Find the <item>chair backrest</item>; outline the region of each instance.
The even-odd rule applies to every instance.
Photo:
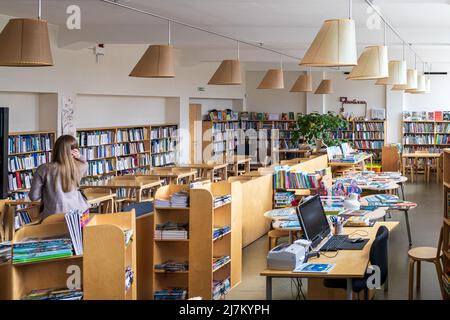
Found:
[[[386,172],[399,172],[401,168],[401,163],[400,154],[398,148],[395,146],[383,146],[382,149],[382,170]]]
[[[385,283],[388,273],[388,246],[389,230],[385,226],[381,226],[378,230],[375,239],[372,244],[370,252],[370,261],[371,265],[375,265],[380,268],[381,276],[380,281],[381,279],[381,285]]]
[[[123,212],[127,212],[133,210],[134,208],[136,218],[143,215],[153,212],[154,208],[154,206],[153,202],[147,202],[149,201],[146,202],[134,203],[124,206],[122,209]]]

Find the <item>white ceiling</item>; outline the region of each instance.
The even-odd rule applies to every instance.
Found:
[[[264,44],[299,57],[303,56],[304,52],[325,19],[344,17],[348,17],[348,0],[120,0],[121,3],[233,36],[248,41]],[[167,29],[166,22],[149,16],[133,12],[96,0],[43,0],[43,18],[52,23],[60,26],[59,43],[60,47],[68,47],[78,42],[105,43],[154,43],[167,41]],[[438,62],[450,62],[450,0],[376,0],[374,2],[393,25],[408,42],[416,44],[418,52],[427,60]],[[174,25],[172,34],[173,44],[180,48],[200,51],[203,60],[217,60],[234,52],[234,43],[220,38]],[[365,24],[370,14],[365,0],[353,0],[353,17],[357,23],[357,40],[360,47],[381,42],[383,38],[383,30],[369,30]],[[0,14],[24,17],[36,16],[37,0],[0,0]],[[74,3],[81,7],[82,28],[79,32],[65,29],[66,8]],[[244,59],[248,61],[279,60],[271,54],[254,54],[254,49],[242,48]],[[389,32],[388,41],[394,55],[401,54],[400,42]]]

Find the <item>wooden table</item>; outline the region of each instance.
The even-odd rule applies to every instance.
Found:
[[[180,184],[183,179],[187,179],[187,183],[194,181],[197,175],[197,171],[187,168],[171,167],[161,169],[155,169],[146,173],[139,174],[139,173],[134,176],[141,177],[148,177],[152,178],[156,180],[160,179],[165,180],[167,184]]]
[[[97,205],[99,209],[98,210],[99,213],[115,213],[116,211],[115,205],[116,201],[116,193],[114,193],[110,190],[105,190],[92,188],[87,188],[83,190],[83,192],[87,199],[88,205]]]
[[[440,164],[439,158],[440,158],[442,154],[440,153],[403,153],[402,156],[402,174],[405,175],[405,171],[406,163],[407,159],[413,159],[411,160],[420,159],[435,159],[436,161],[436,174],[437,182],[441,181]],[[413,173],[411,176],[411,182],[415,182],[413,180]]]
[[[234,156],[230,165],[232,166],[232,170],[231,171],[233,176],[239,176],[240,174],[239,169],[239,165],[244,165],[244,172],[243,170],[242,174],[250,173],[250,167],[251,157],[241,156]]]
[[[370,160],[370,164],[372,168],[373,156],[372,154],[366,154],[358,159],[356,162],[343,162],[335,161],[337,162],[330,161],[329,160],[328,165],[333,168],[341,168],[339,167],[351,168],[355,167],[359,165],[361,169],[361,170],[365,170],[365,164],[367,160]]]
[[[215,163],[211,164],[202,163],[198,164],[186,164],[180,165],[177,167],[184,168],[189,168],[196,169],[198,172],[198,177],[205,177],[209,178],[213,183],[214,181],[214,177],[216,172],[218,172],[220,176],[223,181],[226,181],[228,177],[228,173],[227,169],[228,165],[227,163]]]
[[[380,226],[386,226],[391,231],[397,227],[400,222],[378,222],[372,227],[359,227],[358,230],[366,231],[369,235],[364,237],[370,239],[362,250],[340,250],[338,255],[332,258],[322,255],[318,258],[310,258],[309,262],[314,263],[323,263],[336,264],[334,268],[327,274],[319,273],[299,273],[291,271],[275,270],[266,269],[259,274],[266,277],[266,300],[272,300],[272,282],[273,278],[322,278],[347,279],[347,287],[346,296],[348,300],[352,300],[353,296],[352,280],[356,278],[364,278],[370,259],[370,248],[376,236],[377,231]],[[344,234],[350,234],[355,232],[355,228],[344,228]]]

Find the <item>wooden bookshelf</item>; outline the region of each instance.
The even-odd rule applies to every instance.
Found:
[[[242,195],[240,182],[220,182],[206,185],[202,188],[191,189],[190,209],[190,227],[189,234],[190,238],[189,263],[189,297],[195,297],[199,296],[207,300],[213,299],[213,281],[222,281],[226,279],[230,280],[231,289],[241,282],[242,262]],[[231,195],[231,202],[214,209],[214,196]],[[213,257],[230,256],[230,261],[219,268],[213,269]],[[219,237],[213,238],[213,228],[230,226],[232,230]]]
[[[352,143],[355,149],[374,153],[374,161],[381,162],[381,154],[382,148],[385,144],[387,125],[385,120],[351,120],[347,128],[343,128],[333,133],[335,138]]]
[[[51,161],[51,155],[55,140],[56,133],[53,131],[35,131],[31,132],[22,132],[10,133],[8,139],[8,186],[9,198],[14,200],[24,198],[27,196],[31,183],[33,175],[37,167],[42,163]],[[18,159],[17,163],[23,163],[22,159],[33,159],[34,164],[29,167],[24,167],[20,165],[18,168],[10,168],[9,163],[14,159]],[[29,145],[22,146],[26,141]]]
[[[440,152],[444,149],[450,147],[450,121],[429,121],[431,120],[416,121],[402,120],[403,150],[409,153],[417,151]]]
[[[443,254],[442,258],[443,266],[443,282],[445,294],[444,298],[450,301],[450,284],[449,286],[450,278],[450,149],[445,149],[443,156],[443,176],[444,198],[444,207],[443,230],[443,244],[442,248]]]
[[[77,129],[77,136],[81,153],[86,156],[88,163],[88,174],[86,178],[91,179],[97,179],[109,176],[120,175],[132,172],[139,172],[147,170],[152,167],[162,167],[176,164],[178,161],[178,125],[174,124],[163,124],[159,125],[146,125]]]
[[[135,300],[137,297],[137,289],[136,246],[135,237],[136,237],[135,214],[134,210],[130,212],[94,215],[84,229],[83,240],[84,251],[83,262],[83,288],[85,300]],[[134,276],[131,286],[127,289],[125,285],[125,271],[129,266],[133,272]],[[128,244],[125,243],[124,230],[132,230],[133,234],[132,239]]]

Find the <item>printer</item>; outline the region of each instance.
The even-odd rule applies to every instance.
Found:
[[[286,270],[291,271],[301,264],[307,262],[308,258],[308,253],[311,242],[307,240],[298,240],[291,244],[286,243],[278,246],[269,251],[267,258],[267,268],[274,270]]]

